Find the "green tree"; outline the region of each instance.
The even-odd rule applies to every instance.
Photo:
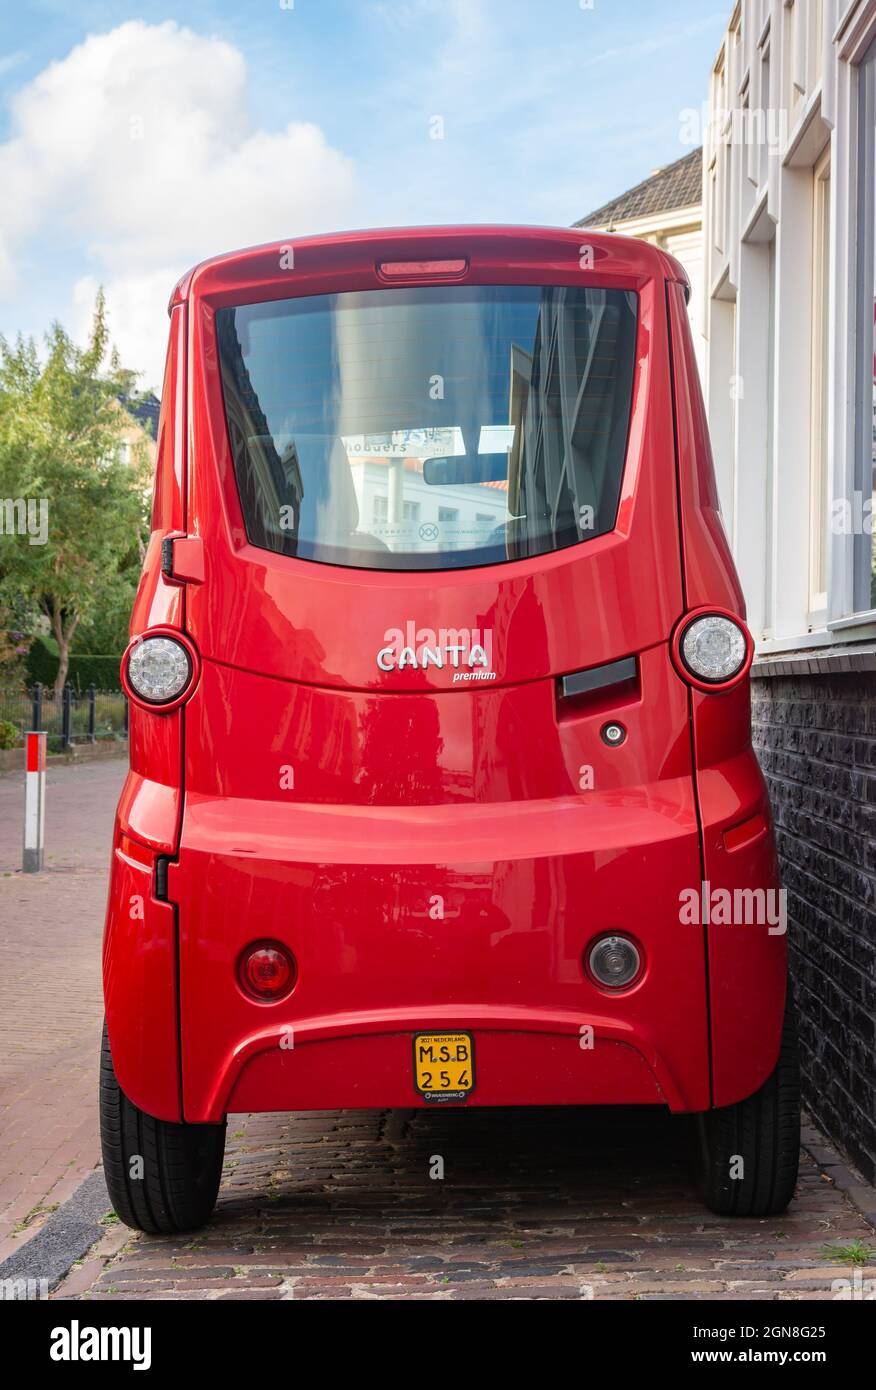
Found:
[[[61,658],[55,688],[59,694],[66,681],[71,645],[80,623],[91,622],[131,604],[147,526],[148,462],[145,447],[135,446],[125,458],[121,438],[130,421],[121,402],[130,392],[132,377],[121,368],[116,352],[110,352],[104,297],[99,293],[86,347],[78,348],[59,324],[54,324],[46,338],[47,353],[42,361],[33,340],[19,337],[13,346],[0,337],[0,582],[4,616],[29,601],[46,616]]]

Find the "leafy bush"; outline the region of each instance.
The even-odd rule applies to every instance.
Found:
[[[68,678],[75,690],[85,692],[89,685],[94,685],[97,690],[115,690],[121,688],[119,670],[121,659],[121,652],[117,655],[75,655],[71,657]]]
[[[68,675],[68,680],[75,690],[83,692],[92,684],[99,690],[120,690],[119,666],[121,659],[121,652],[117,655],[71,654]],[[36,637],[30,647],[27,663],[27,677],[30,684],[39,681],[45,686],[53,686],[57,674],[59,660],[56,643],[50,636]]]
[[[27,656],[26,669],[28,685],[39,681],[44,685],[49,686],[53,684],[58,668],[59,657],[56,644],[52,638],[39,636],[32,641]]]
[[[4,630],[0,627],[0,688],[9,689],[23,686],[25,677],[25,664],[29,644],[29,640],[21,630]]]
[[[15,748],[20,741],[20,733],[18,727],[10,720],[0,720],[0,750],[9,750]]]

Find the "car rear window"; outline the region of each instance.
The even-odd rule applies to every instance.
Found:
[[[312,561],[373,569],[424,570],[495,564],[579,544],[614,527],[625,457],[634,374],[637,296],[618,289],[512,286],[451,286],[338,293],[220,309],[216,321],[228,433],[247,534],[252,545]]]

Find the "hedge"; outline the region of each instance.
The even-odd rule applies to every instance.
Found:
[[[99,690],[107,691],[120,689],[119,667],[121,656],[117,655],[72,654],[70,658],[67,680],[76,691],[84,691],[92,684]],[[53,638],[46,637],[36,637],[31,644],[27,659],[27,679],[29,684],[39,681],[46,686],[53,686],[57,674],[59,661],[57,646]]]

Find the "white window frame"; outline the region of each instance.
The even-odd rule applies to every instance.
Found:
[[[784,381],[787,409],[798,405],[807,415],[796,466],[784,471],[797,505],[796,532],[800,548],[794,581],[796,611],[777,620],[776,594],[789,579],[770,550],[764,572],[763,613],[758,648],[763,653],[805,648],[841,647],[843,643],[876,639],[876,605],[861,589],[870,563],[858,563],[856,592],[853,536],[837,534],[829,521],[837,499],[851,498],[867,464],[860,447],[860,305],[858,237],[865,229],[876,243],[876,0],[825,0],[823,5],[791,0],[766,0],[757,6],[762,28],[752,36],[752,60],[760,53],[759,98],[761,105],[782,104],[792,85],[791,29],[796,8],[799,21],[805,14],[806,80],[809,90],[799,111],[801,122],[793,136],[802,142],[813,102],[820,101],[822,125],[832,132],[829,317],[827,612],[815,607],[819,595],[811,592],[811,524],[807,499],[811,482],[811,394],[796,400]],[[779,150],[767,145],[762,151],[763,181],[757,195],[759,216],[783,217],[790,214],[781,177],[785,164],[814,176],[814,167],[807,146]],[[732,265],[733,229],[722,228],[717,186],[707,204],[706,281],[710,302],[726,280],[728,255]],[[859,149],[863,93],[868,82],[873,83],[872,157],[869,168]],[[720,142],[715,133],[706,152],[720,169]],[[712,75],[713,110],[719,89],[720,54]],[[872,368],[865,382],[872,431]],[[867,292],[872,301],[876,288],[873,255]],[[810,268],[799,289],[808,308]],[[811,341],[801,344],[809,373]],[[709,343],[708,370],[714,372],[714,343]],[[765,226],[757,225],[755,240],[767,240]],[[863,360],[871,364],[873,343],[866,344]],[[807,217],[801,197],[793,214]],[[767,513],[774,489],[767,478]],[[775,449],[766,445],[771,467],[775,465]],[[863,498],[870,495],[869,470]],[[745,294],[751,278],[745,266]],[[858,202],[868,198],[870,213]],[[769,79],[762,63],[769,60]],[[798,322],[798,344],[804,327]],[[774,535],[767,516],[768,537]]]
[[[874,341],[873,310],[866,311],[876,295],[876,41],[875,37],[857,65],[857,169],[856,188],[851,210],[856,224],[856,251],[854,313],[855,354],[854,387],[854,444],[852,466],[848,473],[851,487],[837,492],[837,496],[860,494],[863,502],[873,497],[872,471],[873,445],[873,373]],[[842,538],[841,542],[851,550],[851,592],[844,596],[845,617],[831,626],[843,626],[876,618],[876,612],[871,595],[872,578],[872,537],[864,533]]]
[[[833,299],[832,282],[832,208],[831,150],[829,143],[813,167],[812,298],[810,473],[810,503],[809,620],[810,628],[824,627],[828,616],[828,578],[829,574],[828,529],[830,513],[831,470],[830,465],[830,372],[829,357]]]

